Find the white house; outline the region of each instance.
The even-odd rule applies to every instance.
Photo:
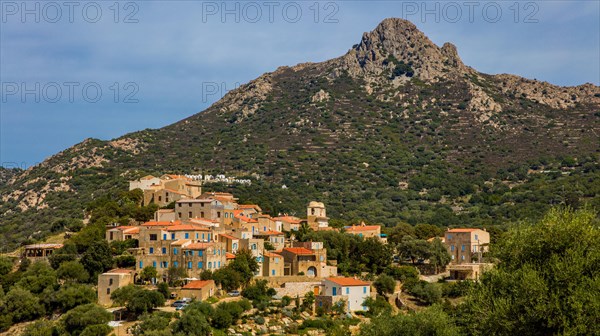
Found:
[[[321,293],[317,297],[317,306],[327,310],[331,308],[331,306],[342,300],[345,302],[345,309],[347,312],[364,311],[368,309],[363,304],[365,300],[371,296],[370,283],[368,282],[353,278],[345,277],[329,277],[322,280]]]

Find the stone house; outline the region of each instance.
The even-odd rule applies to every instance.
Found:
[[[112,301],[109,296],[117,289],[134,283],[134,270],[126,269],[114,269],[107,272],[103,273],[98,276],[98,303],[103,306],[112,306]]]
[[[489,233],[485,230],[473,228],[457,228],[453,229],[449,229],[445,232],[444,237],[445,244],[452,259],[452,263],[456,264],[467,263],[471,263],[476,259],[475,256],[481,256],[482,253],[487,252],[489,248],[490,238]]]
[[[214,280],[196,280],[188,283],[181,288],[179,295],[182,298],[188,298],[195,299],[199,301],[204,301],[216,294],[217,290]]]
[[[363,305],[364,301],[371,296],[370,283],[362,280],[346,277],[331,277],[323,279],[320,294],[316,298],[316,306],[329,311],[334,304],[344,304],[346,312],[366,311],[367,307]]]

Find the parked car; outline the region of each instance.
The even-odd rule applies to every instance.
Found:
[[[184,303],[176,307],[176,309],[177,311],[185,309],[186,306],[187,308],[188,304],[186,303]]]
[[[186,302],[182,300],[176,300],[178,301],[173,302],[171,306],[174,307],[179,307],[185,304],[186,304]]]
[[[240,292],[238,290],[234,290],[228,293],[229,296],[233,296],[235,297],[240,296]]]

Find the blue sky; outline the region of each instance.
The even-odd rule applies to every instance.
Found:
[[[600,1],[497,1],[493,2],[461,1],[454,2],[418,1],[280,1],[235,2],[169,1],[119,2],[117,7],[114,1],[73,2],[10,1],[0,0],[0,81],[2,85],[0,120],[0,163],[6,167],[28,167],[89,137],[111,139],[132,131],[148,128],[160,128],[203,110],[229,90],[279,66],[322,61],[342,55],[361,39],[362,33],[371,30],[385,17],[401,17],[411,20],[439,46],[448,41],[455,44],[464,63],[486,73],[511,73],[560,85],[576,85],[588,82],[600,85]]]

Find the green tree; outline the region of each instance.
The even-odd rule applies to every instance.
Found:
[[[211,329],[209,324],[205,316],[197,310],[191,310],[185,312],[173,325],[172,329],[174,333],[181,333],[181,335],[196,336],[207,336],[211,335]]]
[[[142,313],[151,312],[155,307],[163,306],[165,302],[165,298],[163,294],[157,291],[152,291],[133,285],[130,285],[116,289],[111,295],[111,298],[116,304],[125,306],[131,312],[136,315],[141,315]]]
[[[44,305],[41,304],[39,299],[27,290],[18,287],[14,287],[4,296],[4,304],[2,308],[2,315],[7,315],[11,317],[13,322],[19,322],[33,320],[45,314],[45,310]]]
[[[142,281],[152,281],[150,280],[155,279],[158,277],[158,273],[155,267],[151,266],[147,266],[143,268],[140,274],[140,277]]]
[[[62,285],[59,290],[53,293],[51,297],[52,306],[55,308],[65,312],[80,305],[82,305],[95,302],[97,298],[96,291],[87,285],[79,284]]]
[[[414,265],[418,259],[425,259],[429,258],[430,254],[430,246],[428,242],[424,240],[416,239],[406,235],[398,245],[397,248],[399,254],[402,259],[410,259]]]
[[[600,334],[600,326],[597,322],[600,316],[600,248],[600,236],[599,223],[595,212],[587,210],[574,211],[566,209],[553,209],[541,221],[531,225],[519,225],[510,229],[492,252],[500,261],[495,269],[484,274],[479,284],[475,286],[465,305],[464,323],[470,332],[476,335],[557,335],[593,335]]]
[[[167,282],[159,282],[157,286],[157,291],[161,293],[164,297],[166,300],[170,299],[170,293],[171,295],[170,289]]]
[[[417,239],[428,240],[426,239],[443,236],[444,232],[443,229],[437,226],[430,224],[417,224],[414,228],[415,234]]]
[[[410,236],[414,238],[416,237],[415,231],[414,227],[407,223],[401,222],[392,228],[389,232],[388,238],[388,242],[396,244],[400,242],[405,236]]]
[[[17,284],[20,287],[29,291],[34,294],[40,294],[46,290],[46,289],[51,292],[55,290],[58,286],[56,272],[45,262],[41,261],[33,262],[22,275]]]
[[[57,274],[58,278],[67,282],[79,282],[81,283],[87,281],[89,277],[89,275],[85,269],[82,264],[77,261],[68,261],[61,263],[57,270]]]
[[[373,285],[374,285],[376,289],[378,294],[386,296],[393,293],[395,289],[396,285],[396,281],[390,276],[385,274],[381,274],[376,280]]]
[[[426,336],[434,335],[439,336],[456,336],[461,335],[459,329],[454,323],[451,317],[446,314],[441,307],[436,305],[420,311],[408,314],[401,314],[391,315],[387,313],[382,314],[374,318],[367,324],[361,325],[359,336],[399,336],[403,335]]]
[[[446,247],[439,238],[435,238],[430,244],[430,252],[429,259],[429,263],[435,267],[436,273],[440,273],[440,268],[445,268],[449,264],[451,260],[451,256],[448,251]]]
[[[186,269],[182,267],[178,267],[172,266],[168,268],[167,273],[168,282],[170,286],[176,286],[181,285],[183,279],[187,277],[188,275]]]
[[[135,336],[148,335],[171,335],[171,331],[169,327],[172,317],[172,313],[158,311],[151,314],[144,314],[139,318],[140,322],[135,325],[133,329],[133,333]]]
[[[97,275],[108,270],[113,267],[113,259],[107,241],[103,239],[99,241],[94,241],[89,247],[83,254],[80,261],[92,279],[96,279]]]
[[[11,272],[11,271],[13,267],[13,262],[10,258],[2,256],[0,256],[0,278],[5,275]]]
[[[26,327],[22,335],[23,336],[55,336],[56,330],[52,321],[43,320],[39,320]]]
[[[94,304],[87,304],[85,305],[79,306],[67,312],[61,319],[61,323],[65,331],[71,335],[75,336],[82,335],[108,335],[109,329],[102,328],[111,320],[112,315],[103,308]],[[99,330],[105,330],[105,333],[91,333]]]
[[[61,264],[68,261],[73,261],[77,260],[78,256],[78,252],[75,244],[71,243],[68,240],[61,248],[55,251],[50,255],[48,259],[53,269],[58,269]]]

